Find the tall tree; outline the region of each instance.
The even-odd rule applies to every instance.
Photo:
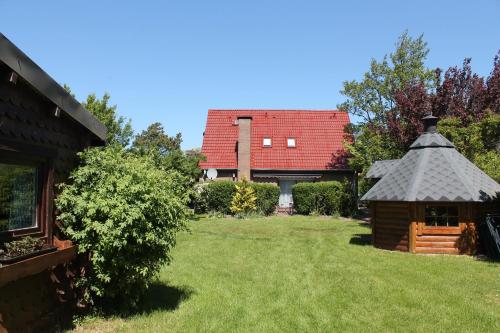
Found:
[[[500,114],[500,49],[494,59],[494,66],[492,71],[486,82],[487,82],[487,86],[488,104],[491,110],[495,113]]]
[[[458,117],[463,121],[467,122],[473,119],[481,119],[486,111],[488,101],[487,94],[487,87],[483,78],[472,72],[470,58],[466,58],[463,62],[462,68],[456,67],[451,67],[445,72],[443,82],[437,87],[433,103],[433,113],[440,117],[451,116]]]
[[[344,86],[341,92],[347,99],[344,103],[340,104],[339,108],[357,117],[361,118],[362,122],[377,125],[385,124],[387,120],[387,112],[394,111],[395,103],[395,93],[407,85],[415,83],[421,83],[427,88],[435,88],[435,78],[434,71],[426,67],[424,63],[429,51],[427,44],[424,40],[422,35],[415,39],[408,35],[407,30],[398,38],[395,51],[385,56],[381,61],[371,60],[370,69],[359,82],[355,80],[344,82]]]
[[[344,83],[343,93],[349,99],[339,107],[362,119],[359,124],[352,126],[351,131],[355,137],[354,143],[347,143],[344,155],[335,156],[336,160],[347,160],[349,165],[364,174],[373,162],[381,159],[400,158],[423,130],[421,118],[431,112],[441,118],[440,127],[444,134],[456,142],[457,149],[474,162],[492,177],[498,180],[500,166],[498,142],[500,135],[499,119],[500,107],[500,52],[496,55],[490,75],[486,79],[472,72],[471,59],[466,58],[461,67],[450,67],[443,75],[440,69],[433,70],[425,68],[424,61],[429,51],[422,37],[413,40],[406,32],[399,39],[396,45],[396,51],[379,62],[372,60],[370,70],[360,82],[352,81]],[[361,179],[360,189],[367,189],[363,184],[365,179]]]
[[[109,105],[110,95],[106,92],[100,100],[95,94],[90,94],[82,104],[90,112],[100,121],[106,126],[108,132],[107,135],[107,143],[112,145],[117,144],[125,147],[129,145],[133,135],[133,131],[131,121],[122,116],[118,116],[116,109],[117,109],[116,105],[111,106]]]
[[[498,106],[500,99],[500,67],[499,56],[498,53],[493,62],[493,69],[488,77],[484,78],[474,73],[471,68],[471,59],[466,58],[461,68],[457,67],[451,67],[444,73],[443,80],[439,80],[435,91],[427,89],[421,84],[408,85],[396,93],[396,108],[400,117],[389,120],[387,129],[388,135],[396,141],[405,151],[411,143],[422,131],[421,120],[422,116],[430,112],[441,118],[439,124],[440,132],[451,140],[459,151],[493,178],[500,182],[500,149],[498,145],[500,137],[500,110]],[[440,71],[437,71],[437,78],[441,78]]]
[[[491,177],[500,183],[500,148],[499,144],[500,136],[500,114],[491,112],[486,112],[483,117],[479,120],[465,124],[459,117],[447,117],[439,121],[438,125],[440,133],[452,141],[457,150],[459,151]]]
[[[181,133],[177,133],[175,136],[171,137],[166,134],[163,127],[160,122],[156,122],[148,126],[148,128],[135,137],[132,147],[132,149],[142,153],[152,151],[156,151],[160,155],[164,156],[171,152],[179,149],[182,142],[182,137]]]
[[[369,71],[365,73],[361,81],[345,81],[341,93],[347,98],[345,102],[339,105],[339,109],[346,111],[359,120],[358,124],[350,126],[347,130],[355,138],[353,142],[345,141],[346,150],[333,155],[333,162],[346,161],[349,166],[362,173],[360,181],[360,190],[366,189],[363,176],[374,161],[384,159],[392,159],[401,157],[404,152],[404,144],[399,144],[403,137],[406,142],[407,133],[394,131],[395,135],[390,136],[388,130],[401,122],[402,116],[397,106],[397,94],[402,91],[404,87],[419,84],[424,91],[435,88],[436,84],[436,76],[434,70],[427,68],[425,62],[429,50],[422,34],[416,38],[411,37],[406,30],[398,39],[395,45],[395,50],[380,61],[372,59]],[[413,131],[418,131],[418,124],[404,124]],[[411,112],[419,107],[411,105]]]
[[[158,167],[168,170],[176,170],[188,178],[187,186],[198,180],[202,173],[198,165],[200,160],[203,158],[201,154],[191,151],[188,155],[181,150],[182,136],[180,132],[173,136],[168,136],[163,127],[160,123],[157,122],[152,124],[145,130],[136,136],[132,145],[131,150],[135,153],[141,155],[152,155]]]

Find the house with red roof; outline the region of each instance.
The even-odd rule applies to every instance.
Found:
[[[293,203],[291,190],[294,183],[305,181],[350,180],[355,190],[356,174],[353,170],[335,166],[334,159],[336,153],[342,150],[345,138],[344,127],[351,122],[347,113],[335,110],[209,110],[203,139],[202,152],[207,159],[199,164],[204,171],[203,180],[220,179],[240,180],[244,177],[252,181],[274,183],[280,186],[281,192],[279,205],[283,208],[291,207]]]

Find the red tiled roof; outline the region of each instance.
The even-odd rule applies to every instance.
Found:
[[[204,169],[212,168],[223,169],[237,169],[237,154],[238,126],[234,124],[238,117],[252,116],[251,133],[251,169],[298,170],[320,170],[331,169],[332,155],[343,148],[344,134],[344,126],[350,123],[348,113],[333,110],[209,110],[203,141],[202,150],[207,160],[200,163],[200,167]],[[263,137],[268,137],[272,139],[272,147],[263,147]],[[287,138],[295,138],[296,148],[287,148]]]

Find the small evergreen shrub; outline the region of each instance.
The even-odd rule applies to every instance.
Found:
[[[314,183],[306,182],[295,184],[292,189],[293,198],[295,211],[299,214],[308,215],[312,214],[321,215],[340,215],[345,216],[349,215],[353,212],[354,198],[349,182],[330,181],[326,182],[320,182]]]
[[[231,202],[230,211],[235,215],[239,217],[243,217],[248,215],[256,211],[256,202],[257,198],[254,190],[249,184],[247,180],[244,177],[243,180],[235,185],[236,190]]]
[[[121,148],[111,146],[106,148],[91,148],[79,154],[81,165],[70,174],[70,183],[61,186],[62,191],[56,201],[62,232],[77,245],[83,263],[75,282],[81,288],[84,301],[91,304],[96,303],[127,309],[134,306],[162,266],[171,261],[170,252],[176,241],[176,234],[184,225],[187,201],[190,193],[183,185],[183,177],[176,172],[169,172],[158,169],[150,158],[137,156],[126,152]]]
[[[270,215],[274,213],[279,202],[280,189],[278,185],[263,183],[251,183],[250,187],[251,186],[255,192],[257,198],[256,203],[258,213],[259,212],[263,215]]]

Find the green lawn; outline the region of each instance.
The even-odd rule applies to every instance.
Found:
[[[378,250],[368,244],[370,229],[366,224],[356,221],[317,217],[303,217],[295,216],[245,220],[227,219],[203,219],[189,223],[191,231],[179,235],[178,244],[173,253],[173,264],[162,271],[160,280],[151,290],[143,313],[126,318],[89,319],[78,325],[77,332],[312,332],[352,331],[411,332],[500,332],[500,265],[477,260],[464,256],[427,256]]]

